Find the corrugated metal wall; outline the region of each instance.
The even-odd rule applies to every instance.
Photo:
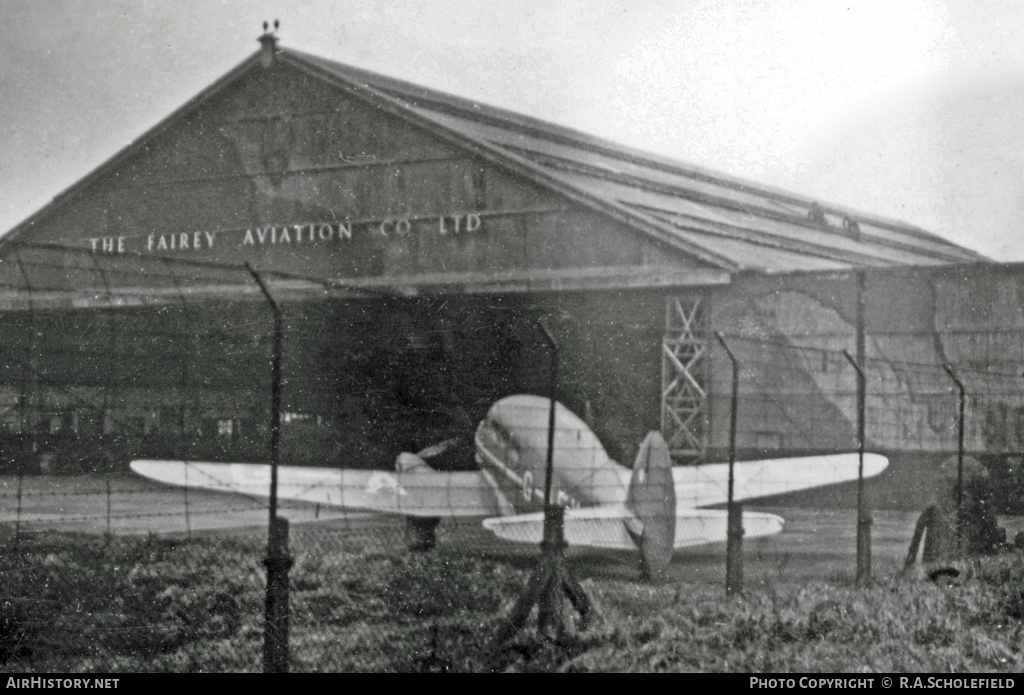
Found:
[[[981,266],[866,271],[864,278],[865,367],[868,374],[867,407],[868,445],[882,450],[947,452],[956,449],[956,398],[943,364],[951,365],[965,384],[968,394],[966,448],[977,453],[1019,452],[1024,449],[1024,432],[1017,423],[1024,398],[1024,320],[1021,291],[1024,269]],[[741,448],[758,449],[756,429],[764,432],[777,448],[796,450],[841,447],[854,444],[856,375],[842,357],[842,349],[856,353],[858,282],[854,272],[771,277],[761,276],[738,277],[731,287],[714,292],[714,327],[750,347],[743,385],[747,417],[761,424],[747,431]],[[718,358],[712,375],[713,447],[722,450],[726,428],[721,404],[727,403],[728,365]],[[800,423],[829,423],[829,427],[785,427],[778,404],[786,404],[788,418]]]

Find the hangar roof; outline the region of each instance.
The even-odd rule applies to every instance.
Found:
[[[829,204],[619,145],[584,133],[471,100],[461,98],[290,49],[279,49],[278,58],[370,95],[394,108],[448,133],[542,183],[639,226],[720,267],[732,270],[786,271],[982,262],[990,259],[909,224]]]
[[[627,147],[517,113],[440,92],[294,50],[280,48],[265,36],[260,50],[116,156],[10,232],[4,241],[15,241],[54,206],[72,196],[201,103],[259,66],[269,48],[275,59],[359,97],[497,165],[509,169],[584,206],[613,217],[713,267],[728,271],[749,270],[771,272],[829,270],[871,267],[984,262],[989,259],[909,224],[825,203]]]

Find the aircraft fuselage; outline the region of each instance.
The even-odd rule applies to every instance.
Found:
[[[491,476],[503,497],[502,505],[510,507],[507,513],[525,513],[543,510],[548,451],[549,423],[551,400],[532,395],[516,395],[498,400],[478,427],[475,435],[476,457],[481,469]],[[584,421],[560,404],[556,404],[555,421],[554,461],[551,491],[552,504],[571,508],[620,504],[625,503],[630,471],[609,458],[602,444]]]

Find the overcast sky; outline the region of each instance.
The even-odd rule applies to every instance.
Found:
[[[282,45],[521,112],[673,158],[834,203],[910,222],[998,260],[1024,261],[1024,3],[1014,0],[735,0],[333,0],[0,0],[0,154],[0,231],[21,221],[255,51],[263,20],[279,19]]]

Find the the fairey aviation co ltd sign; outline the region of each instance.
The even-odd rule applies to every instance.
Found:
[[[194,254],[208,251],[234,248],[243,252],[247,249],[264,248],[282,249],[309,246],[345,245],[364,239],[383,244],[399,242],[413,235],[433,234],[442,237],[452,237],[479,233],[482,228],[481,213],[463,213],[426,217],[396,217],[370,220],[309,222],[293,224],[274,224],[249,228],[210,231],[170,232],[130,236],[110,236],[88,237],[86,241],[91,252],[97,254],[154,253]]]

